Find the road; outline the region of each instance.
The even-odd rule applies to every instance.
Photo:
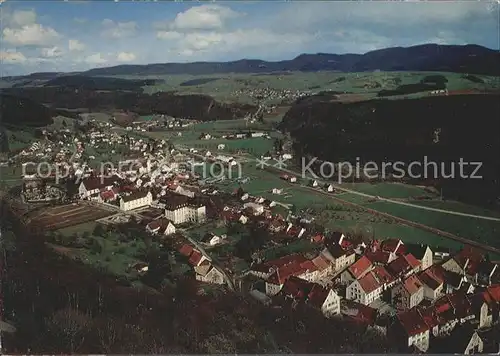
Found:
[[[323,181],[317,177],[311,176],[308,178],[317,180],[319,184],[331,184],[337,190],[342,192],[349,193],[364,197],[371,199],[375,199],[378,201],[382,201],[394,204],[406,206],[418,209],[448,214],[453,215],[473,218],[494,221],[500,221],[500,218],[488,216],[464,213],[450,210],[428,207],[396,200],[376,196],[364,193],[354,190],[346,188],[328,181]],[[301,177],[302,173],[292,170],[269,165],[266,169],[271,170],[275,170]],[[179,149],[193,156],[203,159],[206,158],[201,155],[189,152],[183,149]],[[248,157],[233,154],[233,156],[240,158],[248,159]]]
[[[317,180],[319,184],[331,184],[337,190],[342,192],[349,193],[368,198],[391,203],[394,204],[406,206],[423,210],[438,212],[447,214],[480,219],[494,221],[500,221],[500,218],[488,216],[478,215],[459,212],[443,209],[433,208],[400,201],[381,197],[364,193],[354,190],[346,188],[328,181],[323,181],[316,177],[312,176],[308,178]],[[272,166],[267,167],[272,170],[277,170],[297,176],[301,176],[301,173],[291,170],[285,168],[281,168]]]

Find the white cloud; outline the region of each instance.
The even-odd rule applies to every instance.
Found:
[[[177,32],[161,32],[169,35],[161,37],[159,33],[158,36],[163,39],[166,38],[174,41],[173,49],[170,51],[179,55],[193,56],[197,53],[205,53],[211,51],[214,53],[236,53],[242,51],[260,50],[264,48],[271,48],[275,51],[286,51],[287,48],[296,48],[300,45],[315,38],[315,34],[300,33],[292,34],[282,34],[276,33],[263,29],[253,29],[243,30],[238,30],[225,32],[207,31],[198,31],[185,34]]]
[[[107,59],[104,58],[101,53],[95,53],[85,58],[85,62],[89,64],[103,64],[108,62]]]
[[[36,20],[37,16],[35,11],[31,10],[17,10],[19,11],[15,11],[11,14],[10,25],[13,27],[20,27],[30,25],[36,23]]]
[[[3,40],[8,43],[13,45],[20,46],[25,46],[29,45],[38,46],[48,45],[52,44],[58,40],[61,36],[57,31],[50,27],[45,27],[39,24],[34,24],[26,25],[19,28],[4,28],[3,33]]]
[[[154,24],[154,28],[161,30],[177,30],[181,31],[200,30],[215,30],[224,28],[228,20],[242,15],[228,7],[208,4],[210,5],[204,5],[192,7],[185,11],[177,14],[175,18],[172,22],[158,22]]]
[[[136,22],[132,21],[128,22],[116,22],[110,19],[105,19],[101,24],[105,27],[102,33],[103,37],[116,38],[132,37],[137,31],[137,26]]]
[[[54,58],[61,57],[63,53],[61,49],[59,47],[55,46],[54,47],[48,48],[42,48],[41,51],[42,57],[47,58]]]
[[[5,51],[0,51],[0,61],[6,63],[13,64],[22,63],[26,61],[26,58],[23,53],[12,50],[10,50]]]
[[[136,55],[134,53],[130,52],[119,52],[117,56],[117,60],[121,62],[130,62],[135,60],[136,59]]]
[[[158,31],[157,34],[157,38],[164,40],[177,40],[181,38],[182,38],[183,35],[181,33],[173,31]]]
[[[83,51],[85,48],[85,44],[76,39],[70,39],[68,42],[68,47],[69,51],[75,52],[79,51]]]

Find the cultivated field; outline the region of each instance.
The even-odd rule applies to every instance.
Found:
[[[295,72],[271,74],[228,74],[199,76],[181,75],[155,76],[156,79],[164,79],[165,83],[145,88],[146,92],[152,93],[160,91],[176,91],[183,94],[205,94],[210,95],[221,101],[249,103],[256,102],[244,91],[266,88],[289,90],[293,91],[297,90],[309,93],[316,93],[322,91],[332,91],[360,95],[359,97],[353,96],[347,96],[343,99],[349,101],[366,100],[372,98],[382,89],[394,89],[400,85],[417,83],[427,75],[444,75],[448,80],[447,86],[449,91],[464,90],[475,90],[496,89],[500,86],[496,78],[485,76],[475,76],[482,79],[485,83],[477,83],[465,78],[462,74],[443,72],[377,72],[343,73],[325,71],[327,72]],[[274,98],[266,101],[270,104],[280,104],[282,99]]]
[[[28,217],[30,225],[38,227],[42,229],[51,230],[57,230],[99,219],[108,216],[113,215],[115,212],[109,209],[94,205],[89,205],[82,203],[75,203],[66,205],[46,208],[44,208],[39,211],[31,213]]]

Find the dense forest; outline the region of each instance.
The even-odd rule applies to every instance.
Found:
[[[180,118],[191,118],[204,121],[243,118],[247,113],[256,111],[256,107],[246,104],[227,104],[218,102],[210,96],[204,95],[178,95],[168,92],[155,93],[151,95],[140,93],[121,91],[105,91],[82,89],[76,90],[70,87],[49,87],[34,87],[2,89],[2,97],[6,96],[9,100],[2,102],[2,119],[6,122],[18,123],[33,120],[37,122],[47,121],[47,115],[51,113],[47,108],[43,109],[41,103],[50,108],[85,109],[89,112],[116,111],[120,110],[133,112],[139,115],[164,114]],[[38,115],[32,115],[32,112],[38,112]],[[28,104],[28,109],[23,105]]]
[[[438,179],[439,184],[445,193],[451,197],[494,204],[500,193],[500,163],[497,156],[500,151],[500,123],[498,119],[500,112],[500,103],[498,95],[469,95],[430,97],[410,100],[375,100],[348,104],[333,102],[327,94],[298,100],[285,115],[280,125],[281,129],[289,133],[294,141],[294,147],[299,156],[311,156],[334,162],[347,161],[354,163],[357,157],[363,162],[374,161],[379,163],[401,161],[407,164],[413,161],[422,162],[426,155],[429,161],[446,162],[448,175],[450,171],[450,162],[458,163],[461,158],[466,162],[483,162],[480,172],[484,179]],[[463,172],[470,175],[473,168],[469,166]]]

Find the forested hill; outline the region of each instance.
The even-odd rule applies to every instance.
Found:
[[[293,59],[272,62],[255,59],[245,59],[229,62],[162,63],[143,65],[122,65],[113,67],[92,69],[82,74],[87,75],[97,76],[108,75],[147,75],[188,74],[195,75],[225,73],[259,73],[289,71],[303,71],[307,72],[324,71],[356,72],[375,71],[439,71],[469,73],[489,75],[500,75],[500,68],[498,64],[500,60],[500,55],[497,51],[476,45],[450,45],[424,44],[410,47],[396,47],[377,50],[361,54],[332,54],[328,53],[302,54]]]
[[[38,115],[34,115],[40,104],[44,104],[47,108],[85,109],[91,112],[123,110],[133,112],[140,115],[165,114],[181,118],[190,118],[202,120],[219,120],[242,118],[247,114],[255,111],[256,107],[244,104],[227,104],[219,102],[207,95],[176,95],[175,93],[161,92],[152,95],[141,93],[121,91],[105,91],[85,89],[76,90],[70,87],[51,87],[10,88],[2,90],[2,95],[11,99],[5,105],[5,110],[2,114],[6,122],[16,122],[21,123],[27,120],[47,121],[43,118],[48,110],[41,108]],[[20,104],[25,102],[30,104],[27,107]]]
[[[452,179],[440,182],[448,187],[447,192],[453,195],[466,195],[470,198],[492,201],[500,195],[500,162],[497,157],[500,150],[500,122],[498,118],[500,114],[500,102],[498,95],[465,95],[445,96],[406,100],[376,100],[346,104],[332,101],[332,97],[329,93],[298,100],[285,115],[280,125],[282,130],[289,132],[295,142],[294,147],[299,156],[308,155],[335,162],[345,160],[354,162],[358,156],[363,161],[387,162],[402,161],[408,163],[412,161],[422,162],[424,156],[437,162],[459,162],[460,158],[467,162],[476,161],[483,162],[482,172],[485,179],[468,180]]]

